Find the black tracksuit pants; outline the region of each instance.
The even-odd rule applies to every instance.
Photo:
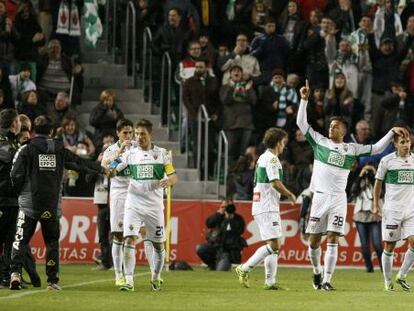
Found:
[[[16,222],[18,211],[19,210],[17,206],[1,206],[0,209],[1,214],[0,219],[0,252],[2,255],[0,267],[0,281],[7,283],[10,279],[10,271],[11,257],[12,245],[14,240],[14,236],[16,231]]]
[[[40,219],[42,233],[46,248],[46,265],[47,283],[57,283],[59,280],[59,242],[60,228],[58,219]],[[11,259],[12,257],[11,271],[21,273],[22,269],[25,251],[33,235],[34,235],[38,220],[27,216],[20,210],[18,215],[17,222],[15,239],[14,239]]]

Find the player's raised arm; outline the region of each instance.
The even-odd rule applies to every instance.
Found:
[[[377,144],[372,145],[372,149],[371,154],[377,154],[383,152],[391,142],[395,134],[396,135],[397,135],[405,137],[409,137],[409,133],[408,133],[407,129],[406,129],[402,127],[393,127],[383,138],[376,143]]]
[[[307,114],[306,110],[310,91],[308,80],[306,80],[305,86],[300,89],[300,94],[301,98],[298,112],[297,117],[297,124],[299,128],[302,132],[304,134],[306,134],[309,129],[310,126],[307,120]]]

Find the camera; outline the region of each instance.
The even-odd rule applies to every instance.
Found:
[[[229,204],[225,207],[225,211],[229,214],[233,214],[235,213],[235,209],[236,209],[234,204],[231,203]]]

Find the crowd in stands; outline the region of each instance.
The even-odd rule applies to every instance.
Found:
[[[142,57],[143,28],[149,27],[153,35],[151,46],[154,56],[154,99],[156,104],[164,105],[164,99],[159,97],[159,77],[161,58],[164,52],[169,52],[175,74],[172,80],[174,105],[178,105],[179,89],[177,82],[182,85],[182,102],[188,113],[183,123],[176,126],[188,127],[193,166],[197,166],[197,118],[200,105],[205,105],[210,118],[209,125],[209,142],[209,177],[215,176],[217,132],[224,129],[229,143],[229,193],[236,199],[251,199],[255,161],[263,150],[261,140],[266,129],[273,126],[284,128],[289,134],[289,143],[282,157],[287,185],[298,195],[309,186],[313,157],[312,149],[296,126],[296,114],[299,103],[298,91],[305,79],[309,80],[312,94],[308,108],[309,121],[316,131],[326,134],[329,118],[335,115],[343,116],[349,123],[348,142],[373,143],[397,122],[413,127],[414,107],[414,1],[382,0],[131,0],[137,12],[137,54]],[[90,133],[80,127],[77,116],[84,88],[82,58],[80,47],[81,38],[74,25],[67,29],[59,22],[64,4],[76,16],[82,12],[83,0],[54,1],[50,0],[0,0],[0,109],[15,108],[32,122],[37,116],[47,113],[56,121],[57,134],[64,140],[66,147],[81,156],[96,159],[102,150],[106,135],[116,136],[115,123],[124,116],[116,101],[116,93],[103,89],[98,104],[90,113],[90,124],[96,132]],[[127,0],[118,1],[118,46],[122,48]],[[380,157],[360,158],[355,167],[355,177],[366,164],[377,164]],[[70,184],[80,179],[75,172],[68,172]],[[22,142],[30,136],[30,128],[25,127],[21,135]],[[78,191],[64,191],[76,195],[83,195],[86,188],[80,186]],[[167,109],[163,109],[162,124],[168,120]],[[105,18],[104,9],[100,8],[101,18]],[[392,145],[386,152],[392,152]]]
[[[149,27],[153,33],[152,49],[159,62],[164,52],[168,52],[183,92],[183,103],[188,112],[189,137],[196,155],[197,135],[197,113],[201,104],[205,105],[210,116],[210,141],[217,142],[217,131],[224,130],[229,142],[230,181],[228,187],[231,197],[250,200],[254,177],[254,162],[263,150],[261,140],[266,129],[273,126],[284,128],[289,134],[289,144],[282,157],[287,185],[298,195],[308,187],[312,169],[313,151],[297,128],[295,120],[299,101],[298,90],[308,78],[312,91],[308,113],[312,127],[326,135],[330,117],[340,115],[349,123],[347,142],[373,143],[395,124],[413,125],[414,73],[413,68],[414,2],[393,0],[282,0],[172,1],[134,1],[140,14],[140,28]],[[365,164],[378,164],[380,158],[393,150],[391,145],[381,157],[369,157],[358,159],[353,175],[357,176]],[[163,19],[158,16],[160,7],[164,8],[164,22],[161,26],[153,21]],[[209,175],[214,175],[214,163],[209,165]],[[209,143],[213,150],[218,143]],[[171,116],[163,115],[163,122]],[[161,106],[165,99],[160,98]]]

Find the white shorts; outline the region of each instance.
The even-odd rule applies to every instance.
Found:
[[[340,194],[330,194],[315,192],[313,197],[308,226],[307,225],[306,233],[313,234],[324,234],[327,232],[335,232],[343,235],[346,221],[347,207],[347,202],[346,193]]]
[[[125,195],[124,198],[123,198],[119,196],[115,196],[110,198],[110,220],[111,232],[123,232],[124,230],[124,225],[123,227],[124,222],[125,200]]]
[[[414,211],[402,210],[392,210],[384,208],[382,218],[382,237],[383,241],[390,242],[394,242],[398,241],[402,239],[406,239],[411,236],[414,236]]]
[[[253,216],[256,223],[259,229],[262,241],[267,241],[273,239],[280,239],[282,236],[282,228],[280,214],[277,212],[267,212]]]
[[[141,227],[145,226],[146,233],[146,237],[145,239],[153,242],[160,243],[165,241],[164,219],[164,215],[163,210],[151,210],[139,209],[128,206],[127,205],[125,209],[124,222],[124,237],[134,236],[138,236]]]

